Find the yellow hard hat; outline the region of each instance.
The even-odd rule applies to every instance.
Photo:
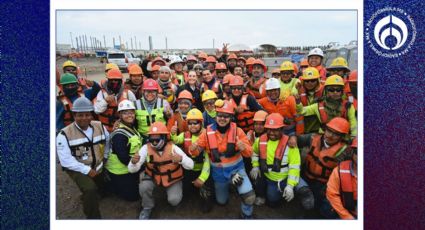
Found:
[[[336,85],[340,86],[344,86],[344,83],[343,78],[338,75],[333,75],[329,77],[328,77],[325,82],[325,86]]]
[[[206,90],[202,95],[202,102],[212,99],[216,99],[218,98],[215,92],[211,90]]]
[[[65,61],[63,64],[62,68],[68,67],[69,66],[77,68],[77,66],[73,61],[67,60],[69,61]]]
[[[119,69],[118,65],[114,63],[108,63],[107,65],[106,63],[105,72],[106,72],[110,70],[111,69]]]
[[[303,74],[301,80],[308,80],[319,79],[320,77],[319,71],[315,68],[313,67],[310,67],[306,68],[303,72]]]
[[[349,70],[348,65],[348,64],[345,58],[341,57],[336,57],[338,58],[333,59],[333,61],[332,61],[330,66],[326,69],[337,69],[341,68]]]
[[[286,61],[282,63],[280,67],[280,71],[293,71],[295,70],[294,67],[293,63],[289,61]]]
[[[203,120],[203,116],[201,111],[195,108],[188,111],[188,113],[186,119],[187,120]]]

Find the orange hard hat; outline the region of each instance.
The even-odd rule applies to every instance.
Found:
[[[187,90],[184,90],[180,92],[178,96],[177,101],[181,100],[182,99],[187,99],[193,102],[193,97],[191,93]]]
[[[128,72],[132,66],[136,65],[136,63],[129,63],[127,67]]]
[[[245,58],[243,57],[238,57],[238,60],[241,60],[245,62],[246,63],[247,62]]]
[[[148,135],[163,134],[169,134],[169,132],[167,128],[164,123],[157,121],[150,126],[149,130]]]
[[[129,74],[132,75],[142,75],[143,73],[143,71],[139,65],[135,64],[129,67]]]
[[[223,113],[234,114],[234,108],[233,104],[232,104],[228,101],[217,100],[215,104],[216,106],[216,112],[219,113],[219,112]],[[221,104],[221,106],[218,106],[216,105]],[[221,101],[222,103],[219,102]]]
[[[352,141],[351,146],[353,148],[357,148],[358,144],[358,140],[356,136]]]
[[[348,82],[357,82],[358,74],[357,70],[355,70],[351,72],[348,79]]]
[[[267,72],[267,68],[263,61],[260,59],[256,59],[253,63],[251,67],[250,65],[250,71],[252,71],[254,65],[261,65],[263,68],[264,72]]]
[[[264,124],[264,128],[272,129],[276,129],[281,128],[285,126],[284,122],[284,118],[278,113],[271,113],[271,114],[267,116],[265,126]]]
[[[227,59],[227,60],[234,59],[238,59],[236,55],[233,53],[231,53]]]
[[[151,69],[151,72],[158,71],[159,71],[161,66],[157,65],[153,65]]]
[[[293,62],[294,70],[294,74],[297,75],[299,71],[298,68],[298,66],[294,63]]]
[[[300,67],[308,67],[309,66],[308,61],[307,59],[303,59],[300,63]]]
[[[243,78],[239,76],[234,76],[234,77],[230,79],[230,84],[228,85],[233,86],[243,86],[244,84]]]
[[[123,79],[123,76],[120,70],[116,69],[110,69],[107,73],[107,78],[110,79]]]
[[[350,130],[350,126],[349,122],[345,119],[341,117],[335,117],[326,124],[327,127],[339,133],[344,134],[348,134]]]
[[[253,121],[259,121],[263,122],[265,121],[268,114],[268,113],[262,110],[258,110],[260,111],[257,111],[254,115]]]
[[[215,67],[216,70],[227,70],[227,67],[225,63],[220,62],[216,64]]]
[[[191,55],[189,55],[187,59],[187,61],[193,61],[197,62],[197,60],[195,56]]]
[[[235,76],[232,74],[228,74],[226,75],[225,75],[223,79],[222,84],[229,84],[232,78],[233,79]]]
[[[203,58],[201,59],[207,59],[208,55],[206,53],[202,52],[200,52],[198,56],[199,59]]]
[[[216,63],[217,62],[215,57],[211,56],[209,56],[207,57],[205,62],[206,62],[209,63],[207,62]]]
[[[156,57],[152,62],[152,66],[155,65],[165,66],[166,64],[166,62],[160,57]],[[162,65],[160,64],[158,63],[162,63]]]
[[[271,71],[272,74],[276,73],[280,74],[280,68],[276,68]]]
[[[159,86],[157,82],[155,80],[151,79],[148,79],[143,82],[143,87],[142,85],[143,90],[159,90]]]
[[[256,59],[252,57],[249,57],[246,61],[246,65],[252,65]]]

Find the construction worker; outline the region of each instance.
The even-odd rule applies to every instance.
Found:
[[[103,163],[106,158],[109,151],[109,133],[101,123],[93,120],[93,105],[90,100],[85,97],[79,97],[74,103],[72,110],[75,121],[61,130],[57,136],[56,141],[56,151],[61,165],[63,169],[77,185],[82,193],[83,211],[88,219],[100,219],[101,215],[99,208],[99,202],[100,198],[99,193],[103,191],[104,185]]]
[[[323,216],[328,217],[331,210],[330,202],[326,202],[325,194],[326,192],[326,184],[333,170],[341,159],[345,159],[347,153],[346,152],[348,146],[344,138],[349,134],[350,128],[350,124],[346,119],[339,117],[335,117],[327,123],[324,134],[316,134],[312,135],[311,139],[304,141],[299,141],[298,144],[299,147],[309,146],[310,148],[306,157],[303,170],[304,174],[303,179],[307,182],[314,194],[315,206]]]
[[[216,58],[213,56],[208,56],[205,61],[205,65],[204,69],[208,69],[213,76],[216,76],[215,67],[215,66],[217,62]]]
[[[289,202],[297,195],[300,199],[302,205],[305,210],[309,210],[314,208],[314,197],[306,182],[300,176],[300,168],[301,162],[299,148],[288,146],[289,136],[283,134],[282,129],[285,125],[283,121],[283,117],[278,113],[272,113],[266,117],[265,127],[266,133],[257,138],[253,145],[253,149],[252,164],[253,168],[250,173],[251,178],[256,181],[256,188],[257,196],[261,198],[256,200],[259,205],[264,204],[264,200],[259,199],[266,197],[270,206],[274,207],[278,205],[282,198]]]
[[[252,75],[252,66],[254,63],[256,59],[253,57],[249,57],[246,61],[245,65],[246,69],[246,73],[248,78],[251,79]]]
[[[132,91],[124,88],[123,82],[123,76],[120,70],[114,69],[110,69],[107,74],[107,80],[102,85],[102,89],[97,95],[96,100],[94,104],[94,110],[102,124],[107,128],[108,132],[112,132],[114,123],[120,117],[117,111],[119,103],[123,100],[127,99],[135,102],[136,98]]]
[[[357,219],[357,138],[355,138],[351,144],[352,150],[352,159],[345,161],[339,163],[338,166],[333,169],[332,173],[329,178],[327,185],[326,196],[332,207],[336,212],[341,219]]]
[[[177,101],[178,107],[171,118],[167,121],[167,128],[171,133],[172,134],[177,135],[184,132],[188,131],[188,128],[186,119],[188,112],[192,107],[194,101],[192,95],[189,91],[185,90],[183,90],[178,96]]]
[[[238,57],[237,64],[237,66],[241,67],[243,70],[245,68],[246,60],[244,57]]]
[[[182,71],[185,63],[180,59],[182,58],[178,57],[170,63],[170,69],[175,71],[172,77],[173,79],[173,83],[177,86],[181,86],[185,84],[185,81],[187,77],[187,73]]]
[[[78,77],[79,72],[79,68],[73,61],[67,60],[69,61],[65,61],[62,66],[63,72],[64,73],[70,73],[77,77],[78,82],[82,89],[83,90],[94,86],[97,85],[96,89],[100,90],[100,87],[97,87],[100,85],[94,81],[88,80],[87,78],[83,78],[79,76]]]
[[[151,62],[151,66],[158,65],[162,67],[162,66],[166,66],[167,65],[165,61],[160,57],[159,56],[157,57]]]
[[[150,219],[151,213],[155,205],[155,202],[153,194],[155,188],[161,187],[166,189],[168,203],[173,206],[177,206],[182,199],[183,195],[182,189],[183,169],[190,170],[195,166],[193,160],[189,157],[177,146],[172,143],[169,139],[169,132],[164,123],[156,121],[150,126],[148,134],[149,136],[149,142],[142,147],[139,152],[134,155],[128,165],[129,172],[134,173],[139,171],[142,165],[146,162],[146,167],[145,171],[141,173],[140,180],[139,191],[142,198],[142,204],[143,208],[139,215],[139,219]]]
[[[203,68],[202,64],[195,64],[193,68],[194,71],[196,72],[198,83],[199,84],[203,82],[203,79],[202,74]]]
[[[231,98],[229,101],[235,109],[236,113],[236,122],[237,126],[243,130],[244,132],[248,132],[249,130],[253,129],[253,119],[255,112],[263,109],[258,103],[256,99],[251,95],[244,92],[244,85],[243,80],[240,76],[235,76],[230,80]]]
[[[224,77],[228,72],[226,64],[221,62],[218,62],[215,67],[216,75],[217,80],[220,82],[222,82]]]
[[[175,101],[175,93],[177,90],[177,86],[172,82],[171,77],[171,70],[169,67],[165,66],[161,66],[160,69],[160,73],[158,81],[157,81],[160,88],[159,89],[159,97],[166,100],[166,101],[172,105]]]
[[[272,77],[280,80],[281,78],[280,68],[276,68],[271,71],[271,75]]]
[[[232,95],[231,94],[230,84],[230,80],[235,77],[235,76],[231,74],[228,74],[224,76],[223,80],[221,86],[222,84],[223,94],[223,98],[226,100],[230,100]]]
[[[249,140],[251,144],[253,144],[256,138],[260,137],[264,132],[265,134],[265,130],[264,126],[268,113],[262,110],[258,110],[254,115],[253,122],[254,120],[254,128],[246,133]]]
[[[205,130],[203,127],[203,116],[201,111],[195,108],[189,111],[186,119],[188,123],[189,130],[185,132],[178,135],[171,133],[171,138],[176,145],[182,145],[185,153],[194,160],[194,166],[193,170],[184,170],[184,174],[183,183],[184,194],[192,194],[193,189],[194,187],[198,189],[202,201],[201,204],[201,209],[204,213],[210,211],[212,207],[213,189],[213,182],[210,176],[210,165],[208,155],[205,151],[201,153],[196,157],[192,157],[189,153],[189,149],[192,143],[196,142],[198,139],[200,134]]]
[[[139,174],[135,173],[129,173],[127,166],[130,161],[132,156],[139,151],[142,145],[142,140],[141,136],[138,132],[135,123],[135,108],[134,103],[128,100],[123,100],[118,104],[119,121],[118,128],[113,131],[110,136],[111,150],[112,150],[108,157],[108,160],[105,167],[107,169],[110,180],[110,187],[113,192],[123,199],[130,201],[135,201],[140,199],[138,188],[139,180]]]
[[[152,79],[148,79],[143,82],[143,97],[139,99],[135,102],[136,107],[136,111],[137,129],[142,136],[144,144],[147,140],[147,135],[150,127],[155,121],[162,122],[165,126],[167,119],[172,118],[173,112],[169,103],[165,100],[158,97],[159,86],[157,82]]]
[[[289,143],[292,148],[296,145],[296,135],[300,135],[304,133],[304,123],[301,115],[297,114],[296,105],[296,100],[294,96],[288,96],[284,101],[280,97],[280,81],[275,78],[271,78],[266,81],[266,88],[265,86],[267,97],[262,98],[258,101],[260,105],[264,108],[264,110],[270,114],[273,113],[277,113],[281,114],[284,119],[285,126],[286,127],[282,129],[286,135],[291,136]]]
[[[136,99],[139,99],[142,95],[142,82],[147,78],[143,76],[143,72],[139,65],[134,65],[130,67],[129,68],[129,79],[126,80],[125,85],[126,89],[131,90],[136,97]]]
[[[252,73],[252,77],[247,85],[247,93],[251,94],[253,96],[257,99],[259,99],[263,97],[263,95],[261,95],[260,88],[265,81],[266,81],[266,77],[265,76],[267,72],[267,68],[263,61],[259,59],[258,59],[254,61],[250,67],[250,72]]]
[[[344,90],[345,92],[349,102],[351,102],[356,110],[356,118],[357,116],[357,108],[358,104],[357,99],[357,73],[358,75],[357,70],[351,71],[345,86]]]
[[[207,68],[206,67],[206,63],[205,62],[208,57],[208,55],[204,52],[201,51],[198,55],[198,60],[200,61],[197,63],[201,64],[203,69]]]
[[[302,59],[300,62],[299,66],[299,70],[297,75],[295,77],[299,79],[303,74],[303,72],[307,67],[308,69],[309,65],[307,59]]]
[[[220,81],[213,75],[209,69],[205,69],[202,71],[202,75],[203,81],[200,87],[201,89],[201,93],[206,92],[204,91],[210,90],[214,91],[219,98],[222,98],[222,90],[220,86]]]
[[[159,73],[160,67],[159,65],[156,65],[152,66],[152,67],[150,71],[151,78],[156,81],[158,80],[160,72]]]
[[[338,57],[334,59],[333,59],[330,66],[326,68],[328,77],[329,76],[336,75],[342,76],[341,77],[346,81],[349,75],[350,71],[349,67],[348,69],[348,64],[346,59],[342,57]]]
[[[238,76],[243,77],[244,75],[243,67],[237,66],[233,69],[235,70],[233,71],[235,76]],[[245,78],[244,81],[245,83]]]
[[[193,143],[189,150],[190,154],[196,157],[205,150],[208,152],[211,166],[211,174],[214,181],[216,200],[219,204],[223,205],[227,203],[229,198],[229,188],[231,184],[237,188],[238,193],[242,199],[241,206],[241,217],[249,219],[252,218],[253,206],[255,199],[255,194],[250,181],[243,164],[243,157],[251,157],[252,153],[252,148],[248,139],[242,129],[238,128],[234,122],[230,122],[234,113],[234,108],[229,102],[220,100],[216,102],[217,117],[216,118],[217,124],[208,125],[206,132],[202,132],[197,142]]]
[[[321,82],[325,82],[326,80],[327,74],[326,69],[322,64],[324,57],[323,51],[319,48],[312,48],[314,49],[310,50],[307,58],[309,65],[309,67],[313,67],[317,69],[319,71]]]
[[[292,62],[288,61],[286,61],[281,64],[280,69],[280,76],[281,74],[280,83],[280,89],[281,87],[280,94],[280,99],[286,100],[288,96],[297,94],[297,90],[296,86],[300,81],[296,78],[295,77],[295,70]]]
[[[176,93],[176,95],[179,95],[182,91],[186,90],[191,93],[194,102],[193,106],[194,106],[200,110],[202,111],[204,110],[201,98],[201,94],[199,84],[198,84],[196,72],[194,70],[190,70],[188,73],[187,79],[185,84],[184,85],[179,87]]]
[[[189,71],[193,70],[195,63],[196,65],[198,61],[195,56],[191,55],[190,54],[187,58],[186,64],[187,70],[188,71]]]
[[[300,96],[300,100],[303,106],[311,105],[318,102],[322,98],[324,87],[320,82],[320,75],[317,69],[313,67],[308,67],[303,71],[303,76],[299,78],[301,80],[301,84],[298,84],[297,87],[298,95]],[[317,133],[319,130],[321,124],[319,118],[315,114],[308,116],[304,116],[304,133],[308,134],[311,133]]]
[[[206,90],[202,95],[202,102],[204,106],[205,110],[203,113],[204,128],[205,128],[210,125],[216,123],[216,114],[215,103],[218,98],[214,91],[210,90]]]
[[[227,58],[227,63],[229,70],[230,73],[233,74],[234,74],[234,68],[237,66],[238,58],[234,53],[231,53]]]
[[[305,107],[304,108],[300,102],[300,98],[301,97],[297,96],[297,112],[305,116],[314,115],[318,117],[320,121],[322,126],[335,117],[342,117],[348,120],[350,124],[350,136],[357,136],[357,119],[355,113],[355,108],[350,102],[343,98],[343,91],[344,83],[342,78],[338,75],[334,75],[327,78],[324,87],[323,98],[325,98],[321,101]],[[319,129],[319,133],[323,133],[323,129]]]

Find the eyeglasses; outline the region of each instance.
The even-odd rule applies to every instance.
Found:
[[[223,118],[227,118],[225,119],[232,117],[230,116],[232,115],[223,113],[219,113],[218,112],[217,117]]]
[[[342,89],[340,88],[328,88],[327,91],[330,92],[339,92],[337,93],[342,92]]]
[[[201,123],[198,121],[191,121],[193,122],[189,121],[188,120],[188,124],[187,122],[188,126],[193,125],[197,125]]]
[[[317,82],[317,79],[312,79],[308,80],[302,80],[306,83],[310,83]]]
[[[231,90],[243,90],[243,87],[241,86],[237,87],[231,87]]]

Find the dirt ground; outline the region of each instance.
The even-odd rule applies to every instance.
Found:
[[[152,219],[238,219],[240,215],[240,199],[235,192],[231,192],[229,203],[223,207],[215,204],[211,212],[204,214],[200,211],[198,197],[184,197],[180,205],[176,208],[171,207],[167,202],[164,190],[155,190],[156,206],[152,215]],[[80,197],[81,193],[76,185],[62,169],[57,163],[56,172],[56,207],[57,219],[84,219],[82,204]],[[100,205],[100,211],[104,219],[137,219],[141,208],[141,201],[131,202],[125,201],[112,194],[102,198]],[[265,205],[254,207],[254,218],[259,219],[297,219],[306,217],[302,210],[300,204],[295,200],[273,209]],[[99,59],[95,58],[82,58],[73,60],[85,72],[84,77],[87,73],[87,78],[91,80],[99,81],[104,78],[104,68],[105,64],[100,63]],[[60,70],[65,59],[57,59],[57,66]],[[123,75],[127,78],[127,73]],[[311,218],[310,214],[307,218]]]

